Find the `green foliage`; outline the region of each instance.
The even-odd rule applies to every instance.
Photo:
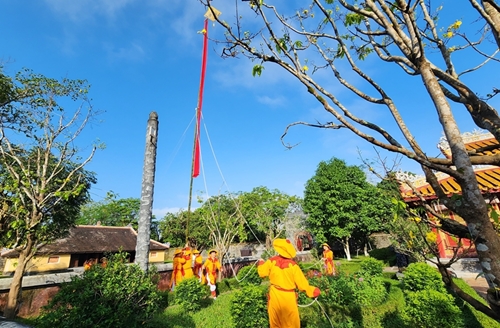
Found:
[[[202,285],[196,277],[191,278],[182,280],[175,288],[175,297],[176,303],[181,305],[185,310],[190,311],[197,311],[201,309],[202,304],[202,300],[206,298],[209,294],[209,291],[207,285]]]
[[[360,276],[365,277],[378,277],[382,276],[383,271],[384,267],[384,263],[383,262],[373,258],[369,257],[364,259],[363,259],[361,263],[361,268],[359,272],[358,272]]]
[[[285,194],[276,189],[270,190],[266,187],[261,186],[253,188],[251,192],[244,192],[240,194],[238,198],[241,202],[240,209],[252,231],[245,226],[245,239],[251,241],[257,237],[259,241],[267,239],[269,242],[283,235],[283,226],[285,221],[292,220],[288,215],[301,211],[301,201],[298,197]]]
[[[364,277],[359,275],[351,274],[346,274],[341,272],[335,276],[327,276],[315,277],[310,279],[310,284],[319,288],[322,292],[318,299],[323,302],[329,304],[334,304],[338,306],[356,307],[357,306],[375,306],[383,303],[387,296],[387,291],[382,277],[378,276],[368,276]],[[307,298],[302,291],[299,295],[299,304],[308,304]]]
[[[229,278],[223,279],[219,282],[217,282],[217,291],[221,294],[231,291],[233,291],[240,288],[240,285],[237,279],[233,277],[234,278]]]
[[[403,318],[409,325],[413,327],[432,328],[437,327],[446,328],[463,327],[463,320],[460,308],[454,304],[454,300],[452,296],[445,292],[429,289],[425,289],[414,292],[409,292],[405,293],[406,305],[403,312]]]
[[[361,24],[364,18],[364,16],[356,13],[352,13],[352,12],[345,15],[345,20],[344,22],[346,26],[357,25]]]
[[[415,292],[424,290],[428,289],[443,292],[445,291],[444,284],[442,280],[441,276],[438,271],[434,268],[425,263],[413,263],[408,266],[404,273],[404,276],[402,280],[404,290],[410,292],[410,291]]]
[[[210,231],[205,226],[200,213],[196,212],[179,211],[178,213],[167,213],[159,222],[159,230],[162,237],[161,242],[170,242],[171,247],[183,247],[186,242],[186,228],[189,218],[189,234],[188,239],[191,246],[198,249],[206,249],[212,246],[210,239]]]
[[[246,266],[240,269],[237,275],[237,279],[239,282],[240,286],[244,286],[253,285],[257,286],[261,285],[262,281],[262,279],[258,274],[257,267],[254,265],[249,265],[251,266]]]
[[[306,220],[308,228],[319,243],[331,240],[349,238],[356,233],[366,240],[371,232],[383,230],[385,221],[389,218],[391,206],[390,201],[380,193],[378,189],[367,181],[366,176],[362,169],[356,166],[349,166],[342,160],[334,158],[327,162],[320,162],[314,176],[307,181],[304,194],[304,211],[309,215]]]
[[[98,221],[102,225],[109,226],[125,226],[131,224],[136,229],[137,229],[140,204],[140,198],[134,198],[118,199],[119,195],[111,191],[107,193],[107,194],[104,200],[87,204],[82,208],[79,219],[77,220],[77,224],[95,225]]]
[[[252,70],[252,75],[254,78],[257,74],[260,77],[264,68],[264,66],[262,65],[254,65],[253,69]]]
[[[99,266],[94,266],[89,270],[84,272],[82,277],[73,277],[71,281],[62,285],[61,289],[44,309],[43,313],[37,321],[36,327],[43,328],[58,327],[62,328],[79,327],[142,327],[157,313],[166,306],[166,297],[157,290],[157,276],[155,272],[145,273],[136,265],[127,265],[125,252],[109,256],[106,268]]]
[[[252,286],[246,286],[234,293],[232,303],[230,309],[231,316],[236,328],[245,328],[264,327],[268,326],[267,300],[266,295],[262,287]]]
[[[390,247],[386,247],[384,248],[374,249],[370,251],[369,252],[370,257],[374,258],[381,261],[387,266],[395,266],[396,264],[396,258],[395,251]]]

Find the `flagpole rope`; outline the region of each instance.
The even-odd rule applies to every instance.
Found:
[[[211,141],[207,126],[202,119],[203,128],[204,128],[208,143],[217,168],[222,179],[223,185],[227,188],[230,198],[234,203],[236,207],[238,213],[254,237],[261,246],[265,246],[260,240],[242,213],[238,203],[234,199],[225,178],[220,166]],[[248,271],[244,277],[240,281],[238,278],[232,262],[229,260],[228,262],[231,269],[235,278],[238,282],[242,281],[250,274],[251,270]],[[205,189],[206,194],[208,199],[209,197],[208,187],[206,183],[204,167],[203,160],[201,162],[201,166],[203,174]],[[255,266],[258,261],[257,259],[251,266]],[[214,214],[211,208],[210,209],[213,216]],[[202,116],[203,119],[203,113]]]

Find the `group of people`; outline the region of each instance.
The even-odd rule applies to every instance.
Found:
[[[297,302],[297,289],[304,292],[311,298],[317,298],[321,292],[317,287],[310,285],[301,269],[295,261],[296,250],[288,239],[275,239],[272,246],[278,255],[272,257],[267,260],[259,259],[258,264],[258,273],[261,278],[269,277],[270,285],[268,295],[268,309],[270,328],[281,328],[285,327],[300,328],[300,320]],[[201,282],[209,285],[212,297],[216,299],[216,286],[217,272],[222,270],[221,265],[217,258],[218,252],[213,249],[208,252],[209,256],[204,264],[199,250],[186,247],[175,251],[174,255],[172,281],[172,289],[182,280],[196,276]],[[328,244],[322,244],[325,275],[335,275],[335,269],[333,252]]]
[[[195,277],[203,284],[207,284],[210,288],[211,294],[214,299],[216,298],[216,284],[218,272],[223,272],[222,266],[218,258],[218,252],[214,249],[209,250],[208,257],[204,262],[199,250],[188,247],[181,249],[176,249],[174,253],[173,264],[173,269],[170,289],[173,290],[182,280]]]

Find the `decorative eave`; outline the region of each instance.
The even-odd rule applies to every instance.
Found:
[[[500,148],[494,147],[499,144],[499,143],[492,134],[486,131],[482,130],[473,130],[475,131],[463,133],[461,136],[464,143],[467,151],[474,153],[471,155],[494,155],[500,153]],[[450,147],[447,140],[445,136],[442,136],[437,146],[446,158],[451,158],[451,152]]]
[[[397,180],[401,181],[401,194],[405,202],[411,202],[421,200],[419,198],[405,181],[409,181],[425,200],[429,200],[436,199],[437,197],[433,188],[425,181],[425,177],[419,176],[414,176],[408,177],[400,173]],[[483,167],[477,168],[475,172],[479,188],[482,194],[489,194],[500,193],[500,167],[494,166]],[[452,177],[446,174],[438,173],[438,181],[445,194],[450,197],[454,194],[461,194],[462,190],[457,181]]]

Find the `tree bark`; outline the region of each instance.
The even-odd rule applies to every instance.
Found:
[[[30,254],[33,250],[33,244],[30,237],[28,238],[28,242],[25,248],[20,251],[18,261],[10,287],[8,295],[8,299],[4,311],[4,315],[7,319],[11,320],[15,318],[17,314],[19,301],[19,296],[21,295],[23,274],[24,274],[27,264],[32,257]]]
[[[487,205],[479,189],[475,173],[457,125],[448,102],[447,102],[444,94],[439,87],[437,79],[432,72],[429,62],[424,58],[419,63],[421,76],[425,86],[435,105],[452,153],[452,159],[457,171],[462,175],[457,180],[462,188],[462,197],[458,199],[444,197],[443,201],[444,205],[461,216],[466,221],[473,241],[478,237],[485,243],[476,243],[476,248],[483,272],[490,287],[500,286],[500,261],[493,261],[500,253],[500,240],[490,221]],[[428,169],[424,168],[429,183],[436,180],[432,172]],[[500,314],[500,308],[490,303],[495,313]],[[442,194],[439,184],[433,183],[433,188]]]
[[[135,263],[137,263],[143,271],[147,271],[149,264],[149,252],[151,229],[151,224],[153,200],[156,157],[158,130],[158,116],[156,112],[151,112],[148,120],[146,138],[146,146],[143,173],[141,198],[139,214],[138,231],[136,246],[136,252]]]
[[[349,237],[345,237],[343,244],[344,251],[346,255],[347,260],[350,261],[352,260],[349,246]]]

